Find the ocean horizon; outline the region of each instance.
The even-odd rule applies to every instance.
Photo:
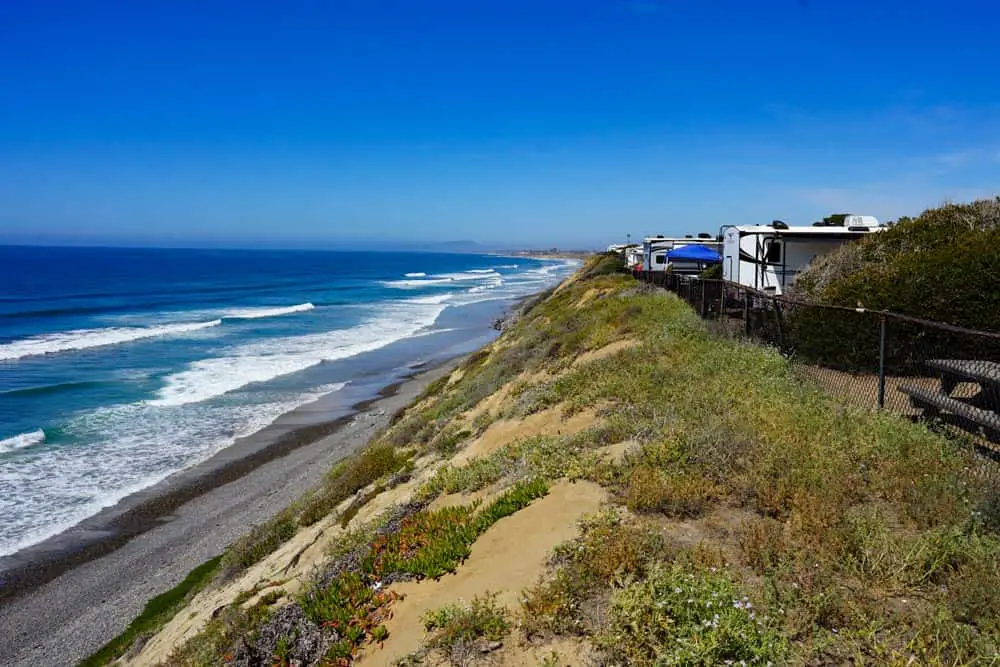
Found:
[[[383,385],[413,364],[463,353],[495,334],[489,324],[518,299],[549,287],[568,275],[577,262],[493,255],[405,252],[1,246],[0,261],[5,276],[0,289],[0,516],[6,529],[0,535],[0,556],[11,554],[60,533],[126,497],[205,460],[244,437],[260,431],[282,415],[323,397],[357,396],[356,387]]]

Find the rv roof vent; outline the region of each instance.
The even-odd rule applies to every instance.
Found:
[[[709,239],[713,238],[711,234],[705,233],[699,233],[698,236],[699,239]]]
[[[689,234],[687,234],[683,237],[686,238],[693,238],[693,236]]]
[[[663,238],[665,237],[661,234],[657,234],[655,238]]]
[[[776,229],[788,229],[788,225],[784,222],[780,220],[773,220],[770,226]]]

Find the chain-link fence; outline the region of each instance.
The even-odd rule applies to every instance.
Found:
[[[746,338],[774,346],[794,361],[797,374],[851,404],[865,408],[890,410],[916,419],[926,419],[956,434],[971,435],[989,456],[1000,456],[1000,334],[969,329],[889,312],[815,304],[759,291],[721,280],[662,273],[644,279],[676,293],[696,310],[719,335]]]

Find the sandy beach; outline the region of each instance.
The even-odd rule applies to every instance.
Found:
[[[3,598],[0,602],[0,665],[73,665],[125,629],[149,599],[175,586],[196,566],[217,555],[252,526],[268,520],[318,482],[334,462],[358,449],[399,410],[411,402],[426,385],[453,368],[454,360],[414,374],[381,390],[377,398],[357,403],[349,413],[321,420],[316,413],[330,408],[321,401],[283,416],[272,429],[241,440],[208,460],[120,503],[67,533],[5,561]]]

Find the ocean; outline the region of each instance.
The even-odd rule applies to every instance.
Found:
[[[490,323],[517,299],[553,285],[574,270],[575,262],[486,255],[429,253],[0,247],[0,526],[0,556],[10,554],[59,533],[125,497],[212,456],[241,437],[256,433],[282,415],[320,398],[347,408],[420,365],[471,351],[495,336]]]

